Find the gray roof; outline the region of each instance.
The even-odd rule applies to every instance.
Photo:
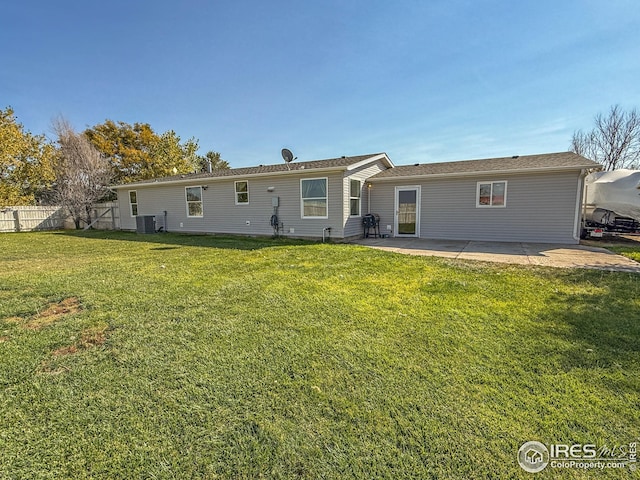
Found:
[[[370,180],[402,177],[456,175],[462,175],[498,172],[521,172],[541,170],[575,169],[590,168],[601,168],[601,165],[572,152],[556,153],[507,157],[437,163],[430,163],[400,166],[383,171],[370,178]]]
[[[374,153],[374,154],[354,156],[344,156],[337,158],[300,162],[294,162],[287,164],[283,163],[270,165],[261,165],[254,167],[237,168],[216,170],[210,173],[204,172],[177,175],[166,177],[156,178],[115,186],[114,188],[170,182],[182,182],[192,180],[198,180],[229,177],[239,177],[259,175],[274,174],[285,172],[291,172],[304,171],[318,169],[327,169],[344,167],[344,169],[373,157],[377,157],[383,155],[388,161],[388,158],[385,153]],[[393,166],[390,162],[388,166]]]

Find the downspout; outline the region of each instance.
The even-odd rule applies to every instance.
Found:
[[[587,188],[584,181],[585,178],[590,171],[587,169],[582,169],[578,179],[578,185],[576,195],[576,201],[574,225],[573,238],[579,244],[581,229],[584,219],[584,214],[583,209],[587,206],[585,205],[586,199],[586,192]]]

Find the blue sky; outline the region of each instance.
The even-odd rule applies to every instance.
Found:
[[[173,128],[182,138],[197,137],[202,153],[215,149],[234,167],[281,162],[280,148],[289,147],[301,161],[385,151],[396,164],[457,160],[567,150],[573,130],[591,128],[594,115],[617,103],[626,109],[640,106],[640,7],[636,0],[488,1],[429,0],[415,1],[221,1],[111,0],[107,2],[22,0],[3,4],[0,20],[0,108],[12,105],[20,122],[33,133],[50,133],[51,118],[63,114],[78,130],[111,120],[149,123],[159,133]]]

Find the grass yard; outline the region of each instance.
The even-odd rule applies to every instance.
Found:
[[[635,242],[629,242],[622,244],[619,243],[611,246],[606,246],[604,247],[614,252],[627,257],[640,263],[640,240]]]
[[[599,239],[592,239],[582,240],[581,244],[589,246],[604,248],[633,260],[640,262],[640,236],[627,236],[607,237]]]
[[[0,234],[0,478],[391,478],[532,478],[516,464],[517,449],[526,441],[616,446],[637,440],[640,433],[640,275],[586,270],[570,270],[478,263],[401,255],[348,245],[329,245],[281,240],[93,232]],[[635,478],[627,469],[596,471],[547,468],[535,478]]]

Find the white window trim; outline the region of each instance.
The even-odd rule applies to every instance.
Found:
[[[131,202],[131,194],[133,191],[136,195],[136,200],[135,204],[137,208],[139,205],[138,199],[137,196],[137,190],[129,190],[128,193],[128,202],[129,200],[130,213],[131,217],[135,217],[138,215],[134,215],[133,212],[133,207],[134,203]]]
[[[353,218],[357,218],[362,216],[362,193],[363,181],[359,179],[349,179],[348,187],[349,189],[349,201],[348,205],[349,211],[349,217]],[[351,181],[357,181],[360,185],[360,197],[351,197]],[[356,215],[351,214],[351,200],[356,199],[360,200],[359,201],[359,205],[358,214]]]
[[[507,184],[507,180],[489,180],[485,181],[478,181],[476,189],[476,208],[506,208],[507,202],[507,190],[508,192]],[[491,184],[491,202],[493,197],[493,183],[504,183],[505,187],[504,196],[504,200],[502,205],[494,205],[492,204],[488,205],[484,205],[480,204],[480,186],[483,184]]]
[[[186,212],[187,218],[203,218],[204,214],[203,189],[201,185],[193,185],[191,186],[185,186],[185,200]],[[189,188],[199,188],[200,190],[200,195],[201,201],[200,199],[202,215],[190,215],[189,212],[189,205],[190,201],[187,198],[187,189]],[[195,203],[197,202],[193,202],[191,203]]]
[[[394,237],[398,237],[402,238],[411,237],[420,238],[421,201],[421,185],[409,185],[405,186],[396,186],[394,190]],[[398,216],[399,208],[399,191],[408,191],[415,190],[416,192],[416,234],[398,234],[399,226],[399,220]]]
[[[250,201],[249,190],[249,181],[245,180],[234,181],[235,202],[235,205],[249,205]],[[246,183],[247,187],[247,191],[245,192],[238,192],[237,187],[238,182],[239,183]],[[246,193],[247,195],[247,202],[239,202],[238,199],[238,194],[241,193]]]
[[[329,184],[328,177],[316,177],[312,178],[308,178],[300,179],[300,197],[301,219],[328,219],[329,207]],[[302,196],[303,189],[302,186],[302,182],[309,180],[325,180],[326,184],[326,197],[310,197],[306,200],[315,199],[319,199],[324,198],[326,201],[326,208],[327,216],[304,216],[304,200],[305,200]]]

